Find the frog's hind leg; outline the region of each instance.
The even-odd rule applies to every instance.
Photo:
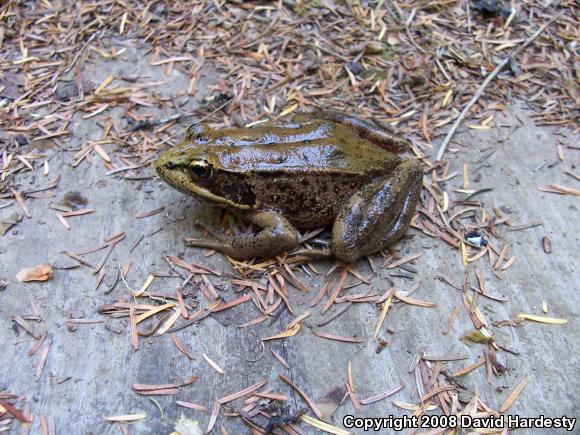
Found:
[[[244,216],[246,220],[253,224],[262,228],[259,232],[255,234],[230,237],[220,236],[218,241],[191,239],[186,239],[186,245],[191,246],[202,247],[216,250],[234,258],[241,259],[272,257],[286,251],[290,251],[297,247],[299,243],[300,235],[290,222],[282,216],[274,211],[263,211],[254,213]]]
[[[377,178],[354,193],[340,211],[333,226],[331,246],[334,254],[344,261],[351,262],[362,256],[376,252],[383,249],[397,240],[404,234],[414,214],[416,204],[419,198],[422,184],[422,170],[420,164],[414,161],[407,161],[400,164],[391,175]]]

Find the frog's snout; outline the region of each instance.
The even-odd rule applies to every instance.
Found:
[[[164,167],[169,170],[171,170],[176,169],[178,165],[172,161],[171,160],[166,162],[165,162],[163,166]],[[160,164],[159,166],[161,166]]]
[[[178,168],[178,164],[176,161],[175,156],[172,150],[167,150],[161,155],[154,165],[155,169],[159,175],[163,175],[164,172],[168,171],[172,171]]]
[[[166,158],[168,157],[164,155],[155,162],[154,167],[157,173],[161,178],[165,180],[167,179],[167,175],[169,171],[173,171],[176,167],[175,163],[170,159]]]
[[[162,159],[158,159],[154,164],[154,168],[160,176],[165,165]]]

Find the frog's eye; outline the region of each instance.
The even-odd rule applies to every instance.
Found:
[[[193,177],[199,179],[209,179],[213,172],[212,166],[205,160],[195,160],[189,163],[189,168],[190,172]]]
[[[187,130],[186,136],[191,139],[199,140],[203,138],[209,127],[207,124],[203,123],[197,123],[199,124],[194,124],[190,126]]]

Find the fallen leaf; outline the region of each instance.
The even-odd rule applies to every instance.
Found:
[[[42,264],[29,268],[22,268],[16,276],[17,279],[22,282],[37,281],[47,281],[52,277],[54,272],[52,266],[46,264]]]
[[[518,317],[519,318],[525,319],[541,323],[554,324],[563,324],[567,323],[567,320],[565,319],[556,318],[540,316],[528,314],[519,314]]]
[[[527,384],[529,379],[526,374],[523,379],[515,388],[512,392],[500,407],[499,412],[503,413],[507,411],[515,401],[522,391]]]
[[[344,430],[335,426],[329,424],[325,422],[309,416],[307,415],[302,415],[301,420],[305,423],[311,426],[328,433],[339,435],[348,435],[350,432]]]
[[[262,341],[274,340],[279,339],[291,337],[295,335],[300,329],[301,325],[299,323],[288,329],[284,332],[268,337],[262,339]]]
[[[176,422],[175,426],[175,430],[174,435],[176,433],[182,435],[202,435],[204,432],[200,429],[198,421],[185,418],[182,414],[180,420]]]
[[[105,416],[104,419],[108,421],[115,422],[135,422],[143,419],[146,418],[147,414],[145,413],[140,413],[136,414],[125,415],[113,416]]]

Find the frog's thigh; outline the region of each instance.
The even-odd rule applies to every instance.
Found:
[[[332,251],[338,257],[346,261],[353,261],[362,256],[379,251],[395,241],[403,235],[414,213],[416,203],[419,198],[422,182],[422,170],[419,164],[413,161],[407,161],[400,164],[390,176],[381,177],[374,180],[354,193],[338,214],[332,230]]]
[[[298,246],[300,237],[298,232],[288,220],[278,213],[273,211],[263,211],[250,214],[245,218],[250,222],[262,228],[260,232],[251,235],[234,237],[232,240],[232,247],[234,250],[234,257],[240,258],[269,257],[291,250]]]

